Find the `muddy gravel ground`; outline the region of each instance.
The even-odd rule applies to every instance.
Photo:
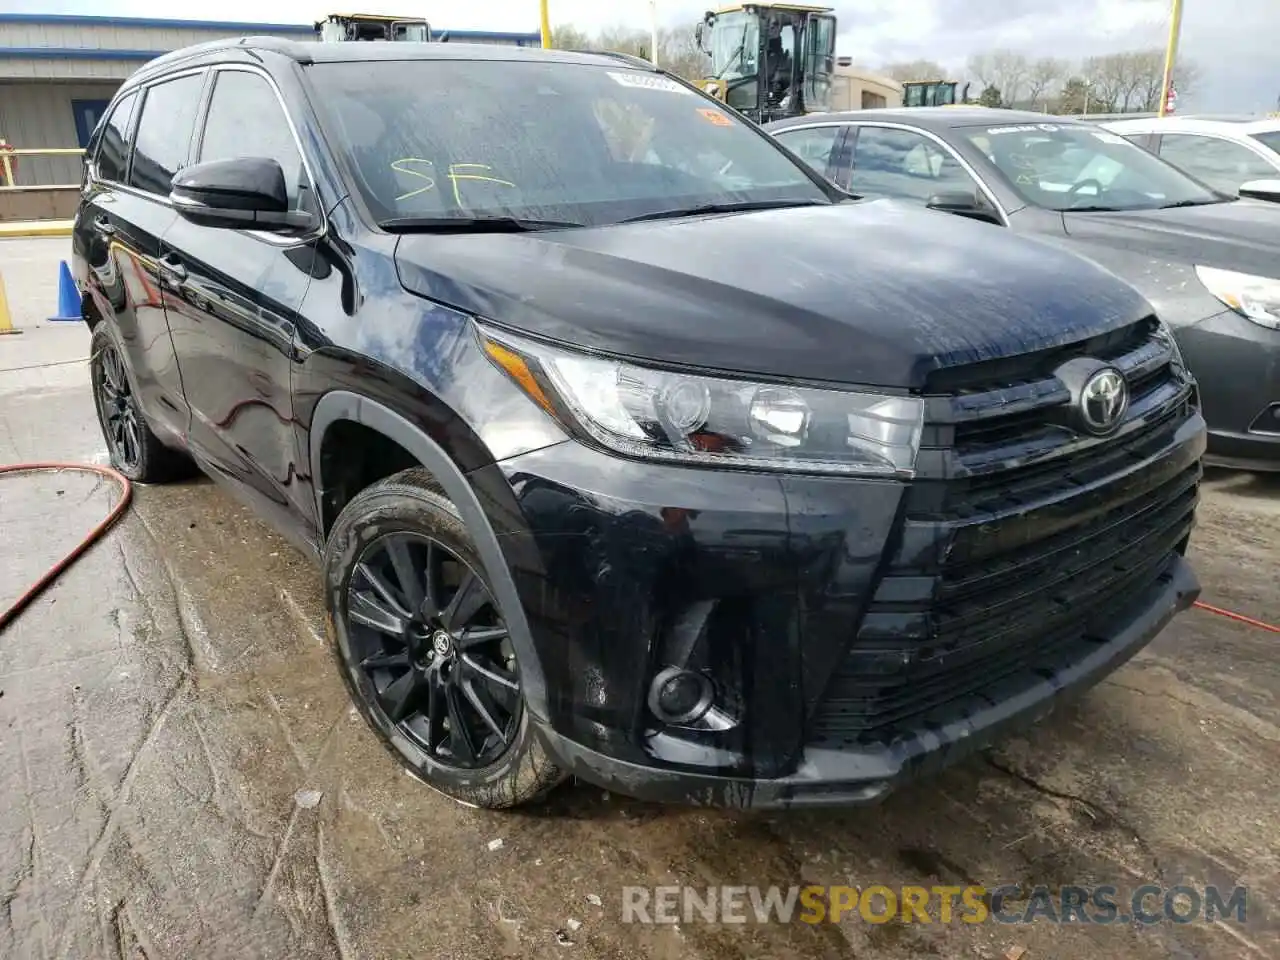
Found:
[[[1114,677],[1024,735],[869,809],[761,815],[646,805],[570,783],[537,808],[501,814],[460,809],[407,776],[351,709],[324,637],[317,577],[310,563],[210,481],[139,489],[128,517],[0,638],[0,958],[246,958],[745,957],[1213,958],[1280,956],[1280,636],[1200,611],[1187,613]],[[1248,887],[1246,922],[1052,925],[868,923],[854,915],[839,924],[623,924],[624,886],[689,885],[1113,885],[1125,892],[1143,884]],[[1280,478],[1214,473],[1208,481],[1192,554],[1210,603],[1279,622]],[[82,474],[0,479],[0,606],[104,514],[114,494],[110,484]],[[0,371],[0,463],[51,457],[103,461],[82,365],[69,364],[31,375]]]

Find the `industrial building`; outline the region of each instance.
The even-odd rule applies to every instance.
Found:
[[[903,102],[903,86],[891,78],[873,73],[854,65],[851,58],[842,56],[837,58],[831,89],[831,111],[838,111],[901,107]]]
[[[83,147],[114,92],[125,78],[150,59],[188,45],[242,35],[267,35],[308,42],[318,39],[313,24],[254,23],[91,16],[0,13],[0,141],[18,149]],[[13,192],[0,191],[0,220],[66,217],[75,206],[76,192],[68,187],[79,182],[81,161],[76,155],[16,158],[15,185],[29,189]],[[540,34],[449,30],[451,41],[539,46]]]

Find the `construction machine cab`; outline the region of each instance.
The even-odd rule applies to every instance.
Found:
[[[374,41],[425,42],[431,41],[431,30],[427,20],[420,18],[370,14],[335,14],[327,16],[325,20],[314,24],[320,40],[326,42]]]
[[[704,90],[758,123],[828,110],[835,63],[836,19],[829,8],[795,3],[758,2],[738,4],[706,13],[696,32],[697,47],[710,57],[709,69],[702,82]]]
[[[966,83],[961,92],[959,81],[929,80],[903,82],[903,106],[910,107],[954,106],[967,103],[970,85]]]

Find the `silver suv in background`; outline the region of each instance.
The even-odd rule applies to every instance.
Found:
[[[1243,185],[1260,181],[1272,181],[1272,187],[1266,197],[1261,190],[1253,189],[1246,191],[1255,198],[1280,200],[1280,117],[1260,118],[1253,116],[1187,116],[1183,117],[1149,117],[1108,121],[1100,125],[1152,152],[1213,188],[1233,196],[1239,196]]]

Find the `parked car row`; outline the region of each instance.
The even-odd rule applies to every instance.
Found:
[[[1228,466],[1280,470],[1280,204],[1237,198],[1200,182],[1113,131],[1086,122],[1010,110],[924,108],[908,110],[872,110],[798,118],[768,125],[769,132],[822,174],[856,195],[894,199],[985,222],[1088,256],[1137,288],[1170,326],[1202,392],[1212,461]]]
[[[1033,721],[1120,666],[1199,596],[1187,559],[1207,434],[1200,399],[1169,325],[1203,369],[1235,363],[1239,395],[1214,387],[1220,440],[1258,397],[1258,364],[1272,355],[1267,228],[1255,206],[1223,199],[1110,133],[975,115],[972,129],[923,111],[778,130],[820,173],[717,101],[652,67],[603,55],[464,44],[308,44],[249,37],[188,48],[153,60],[123,83],[89,145],[73,237],[74,269],[92,339],[91,387],[113,465],[137,481],[161,482],[195,463],[318,560],[337,665],[369,726],[415,776],[462,803],[497,808],[531,801],[571,774],[622,793],[658,799],[762,807],[867,802]],[[1252,262],[1225,238],[1231,217],[1258,228]],[[916,201],[856,200],[832,183]],[[1194,229],[1212,251],[1184,256]]]

